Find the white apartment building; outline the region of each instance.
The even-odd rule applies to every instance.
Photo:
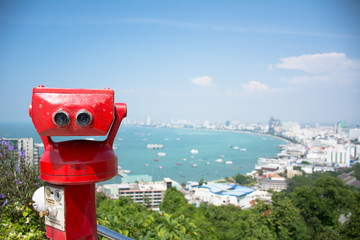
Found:
[[[111,184],[100,186],[98,187],[98,191],[104,191],[108,195],[113,198],[124,197],[130,197],[134,201],[141,204],[146,205],[148,204],[153,210],[159,210],[160,205],[164,197],[164,194],[167,189],[172,187],[174,182],[169,178],[164,178],[164,181],[150,182],[129,183],[115,184]]]
[[[328,166],[343,167],[350,167],[350,148],[348,147],[343,147],[335,148],[331,147],[327,149],[326,165]]]
[[[259,181],[259,184],[260,190],[265,191],[267,191],[271,189],[275,191],[279,192],[287,188],[287,184],[286,179],[278,176],[276,176],[269,179],[263,179]]]

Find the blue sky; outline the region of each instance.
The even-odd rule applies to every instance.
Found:
[[[32,88],[39,85],[50,87],[79,88],[100,88],[109,87],[115,90],[116,101],[128,103],[128,119],[142,121],[147,114],[154,120],[167,121],[174,119],[253,122],[266,122],[271,115],[284,121],[313,122],[332,122],[344,120],[354,123],[360,123],[360,3],[355,1],[164,1],[0,1],[0,122],[29,122],[28,107],[31,101]]]

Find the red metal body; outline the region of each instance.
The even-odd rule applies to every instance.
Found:
[[[95,184],[88,184],[84,185],[70,185],[64,187],[65,197],[65,232],[52,227],[46,225],[46,231],[48,239],[61,240],[65,239],[68,240],[96,240],[97,238],[96,206],[95,198]]]
[[[40,178],[49,183],[64,186],[65,204],[65,232],[46,225],[47,235],[50,239],[97,239],[96,225],[95,183],[107,180],[115,176],[118,169],[117,158],[112,148],[115,137],[121,122],[126,115],[126,104],[114,103],[114,91],[109,89],[98,90],[45,88],[41,86],[34,88],[29,112],[35,126],[44,144],[45,151],[40,161]],[[60,142],[54,142],[50,136],[101,136],[108,135],[105,141],[75,140]],[[75,120],[77,112],[83,109],[92,114],[92,119],[90,124],[84,127],[77,125]],[[70,120],[68,125],[60,127],[54,123],[54,113],[59,110],[68,112]]]

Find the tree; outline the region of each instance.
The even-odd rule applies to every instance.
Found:
[[[239,173],[235,175],[234,178],[237,183],[241,185],[244,185],[248,183],[248,178],[245,176]]]
[[[171,187],[165,191],[165,195],[160,207],[161,211],[163,211],[172,214],[181,214],[183,213],[182,211],[188,206],[187,201],[182,193],[175,188],[176,187]]]
[[[343,227],[342,233],[350,239],[360,239],[360,192],[356,192],[356,201],[354,205],[352,211],[351,209],[351,214],[346,222]]]
[[[201,178],[199,182],[199,186],[203,186],[201,185],[206,184],[205,180],[202,178]]]
[[[338,179],[327,175],[324,175],[313,181],[312,185],[307,185],[300,187],[296,187],[290,195],[295,206],[300,209],[300,212],[304,219],[307,219],[308,225],[312,232],[312,235],[321,238],[321,236],[326,236],[334,239],[338,236],[340,227],[339,216],[342,214],[348,215],[355,203],[355,198],[353,192]]]
[[[304,220],[300,213],[300,210],[295,207],[292,202],[290,198],[286,197],[284,193],[277,193],[273,195],[272,201],[273,203],[271,209],[271,213],[267,216],[271,217],[271,229],[273,229],[278,239],[309,239],[311,238]]]

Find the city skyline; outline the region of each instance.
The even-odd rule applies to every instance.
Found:
[[[0,122],[30,122],[28,107],[31,101],[32,88],[37,86],[73,88],[100,88],[109,87],[115,90],[116,101],[128,103],[128,119],[143,121],[146,114],[156,121],[169,122],[172,118],[177,119],[222,121],[231,120],[242,122],[267,122],[271,116],[285,121],[331,123],[341,121],[360,123],[359,103],[360,99],[360,32],[358,28],[360,4],[356,1],[209,1],[155,2],[143,1],[123,2],[67,1],[57,2],[39,1],[25,2],[1,1],[0,6],[0,109],[2,113]]]

